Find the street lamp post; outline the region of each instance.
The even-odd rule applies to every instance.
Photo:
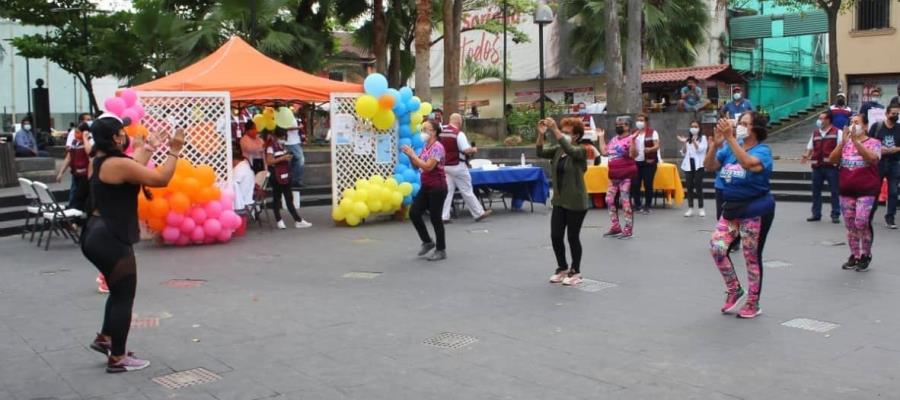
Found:
[[[545,106],[544,83],[545,76],[544,71],[544,48],[543,31],[544,25],[551,23],[553,20],[553,13],[549,6],[546,3],[542,2],[536,7],[534,14],[534,23],[538,24],[539,28],[539,67],[540,103],[540,118],[545,119]]]

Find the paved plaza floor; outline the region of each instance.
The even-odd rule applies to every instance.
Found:
[[[498,213],[482,224],[466,218],[447,226],[449,259],[434,264],[414,257],[419,245],[410,223],[373,223],[356,228],[336,228],[328,219],[328,207],[302,210],[314,229],[278,231],[253,228],[247,236],[230,244],[187,248],[161,248],[146,242],[136,247],[139,273],[134,326],[128,348],[153,363],[148,370],[114,375],[104,372],[105,358],[87,348],[100,324],[105,296],[95,292],[95,271],[73,244],[56,241],[47,253],[16,237],[0,239],[0,399],[647,399],[900,399],[900,265],[900,232],[886,230],[878,213],[872,270],[863,274],[839,269],[848,254],[842,225],[807,223],[808,205],[781,203],[768,241],[762,300],[763,315],[751,321],[719,314],[724,287],[707,249],[713,218],[684,218],[680,209],[657,210],[650,216],[636,215],[636,239],[629,241],[600,238],[609,225],[605,210],[591,210],[585,222],[583,275],[594,281],[577,290],[547,283],[555,267],[549,243],[549,213],[542,205],[533,213]],[[164,386],[192,383],[186,378],[153,379],[201,367],[208,382],[175,389]],[[745,278],[742,257],[736,257],[740,279]]]

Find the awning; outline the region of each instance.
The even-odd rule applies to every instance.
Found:
[[[745,83],[746,79],[741,74],[734,70],[727,64],[721,64],[708,66],[680,68],[674,68],[643,71],[641,77],[643,86],[669,86],[673,84],[682,84],[688,77],[693,76],[699,81],[712,80],[721,81],[727,83]]]
[[[488,100],[461,100],[458,102],[460,108],[468,108],[473,106],[480,107],[488,106],[491,102]]]

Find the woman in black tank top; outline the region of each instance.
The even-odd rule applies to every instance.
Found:
[[[124,372],[142,369],[150,366],[148,361],[138,359],[126,352],[126,342],[131,322],[132,310],[136,286],[136,262],[132,245],[140,240],[137,210],[138,197],[142,186],[165,187],[174,174],[176,162],[182,148],[184,134],[180,129],[168,143],[169,149],[167,160],[159,170],[147,168],[146,164],[156,149],[156,140],[151,139],[146,145],[141,138],[136,138],[134,159],[124,155],[123,150],[127,137],[123,130],[123,121],[110,114],[104,114],[91,125],[91,140],[92,174],[90,178],[91,203],[88,207],[89,220],[82,234],[81,246],[83,254],[106,278],[110,293],[106,303],[103,327],[89,347],[107,356],[107,372]]]

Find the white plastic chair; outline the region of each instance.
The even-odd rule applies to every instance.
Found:
[[[32,181],[24,178],[18,178],[19,184],[24,196],[28,202],[26,209],[27,215],[24,226],[22,231],[21,238],[24,239],[26,233],[30,233],[30,241],[33,241],[35,233],[38,227],[38,220],[40,219],[42,211],[40,202]]]
[[[47,233],[47,239],[45,243],[45,251],[49,249],[49,245],[53,234],[61,234],[78,244],[78,236],[74,226],[74,219],[83,217],[82,211],[75,209],[65,209],[55,200],[53,195],[47,185],[41,182],[33,182],[33,186],[41,204],[43,221],[43,227],[38,242],[38,246],[40,246],[45,232]]]

